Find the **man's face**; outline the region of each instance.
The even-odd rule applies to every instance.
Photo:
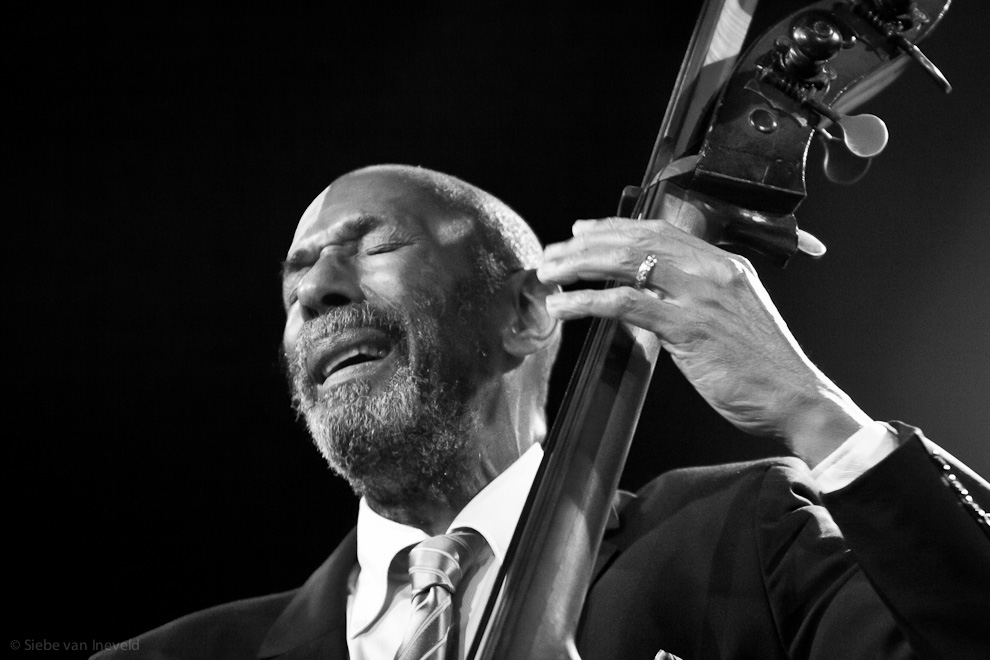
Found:
[[[486,307],[470,253],[475,240],[472,220],[445,209],[432,192],[396,173],[367,171],[340,179],[303,216],[288,254],[282,290],[287,313],[284,346],[296,408],[304,415],[316,444],[333,468],[348,480],[358,493],[387,505],[424,497],[439,497],[457,488],[472,420],[468,403],[486,375],[483,356],[491,353],[495,333],[483,330]]]

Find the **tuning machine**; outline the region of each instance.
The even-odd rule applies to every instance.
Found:
[[[867,22],[889,43],[907,54],[922,66],[946,94],[952,91],[951,85],[935,64],[910,40],[908,34],[931,21],[930,17],[920,8],[915,0],[858,0],[852,3],[852,12]]]
[[[814,99],[808,99],[804,103],[821,116],[825,117],[841,130],[842,138],[837,138],[820,125],[815,127],[816,132],[822,140],[824,148],[824,168],[826,176],[835,183],[846,184],[854,183],[864,176],[869,167],[872,157],[880,154],[886,146],[889,138],[888,130],[883,120],[873,114],[849,115],[842,115]]]
[[[793,84],[821,91],[825,90],[836,74],[829,66],[829,62],[843,48],[852,46],[852,40],[840,30],[830,13],[820,10],[812,10],[800,15],[792,22],[787,35],[778,37],[774,44],[774,51],[770,57],[770,68]]]
[[[799,15],[791,24],[787,36],[778,37],[772,50],[757,68],[759,80],[772,86],[813,115],[806,120],[822,139],[825,147],[824,167],[829,180],[841,183],[853,183],[864,175],[869,166],[869,159],[879,154],[887,145],[888,133],[885,123],[876,116],[868,114],[851,116],[840,114],[818,99],[827,95],[830,82],[836,77],[829,63],[842,49],[852,47],[856,40],[851,31],[829,11],[813,10]],[[838,127],[841,137],[836,137],[825,129],[830,122]]]
[[[887,144],[889,135],[886,125],[879,117],[871,114],[843,115],[813,97],[809,89],[784,78],[772,70],[764,69],[759,76],[818,117],[810,123],[822,140],[826,150],[824,166],[829,179],[838,183],[853,183],[864,175],[869,165],[869,159],[881,153]],[[834,124],[841,133],[841,138],[833,135],[826,130],[826,123]]]

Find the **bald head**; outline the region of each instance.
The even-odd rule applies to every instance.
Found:
[[[304,212],[297,228],[293,244],[315,223],[324,210],[331,191],[360,182],[378,188],[377,194],[386,194],[380,185],[383,180],[396,179],[412,186],[432,199],[436,206],[451,214],[470,219],[477,243],[471,253],[479,272],[489,293],[498,290],[513,271],[536,269],[542,254],[541,243],[529,225],[511,208],[495,196],[459,178],[422,167],[396,164],[385,164],[360,168],[338,178],[317,197]],[[407,196],[411,190],[408,186],[405,188]]]

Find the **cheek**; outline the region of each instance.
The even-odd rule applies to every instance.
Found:
[[[293,309],[288,312],[283,332],[283,348],[287,354],[291,354],[294,349],[299,336],[303,323],[301,316],[297,310]]]
[[[366,298],[383,300],[392,304],[401,304],[409,302],[410,298],[433,297],[451,290],[454,285],[456,270],[450,262],[434,255],[416,255],[416,257],[366,263],[362,265],[360,277],[361,288]]]

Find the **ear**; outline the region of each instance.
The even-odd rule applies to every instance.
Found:
[[[506,287],[512,298],[511,318],[502,331],[502,347],[511,355],[521,358],[539,351],[554,341],[555,331],[559,321],[549,315],[546,308],[545,299],[549,295],[560,290],[557,286],[543,283],[537,278],[535,270],[524,270],[513,273]]]

